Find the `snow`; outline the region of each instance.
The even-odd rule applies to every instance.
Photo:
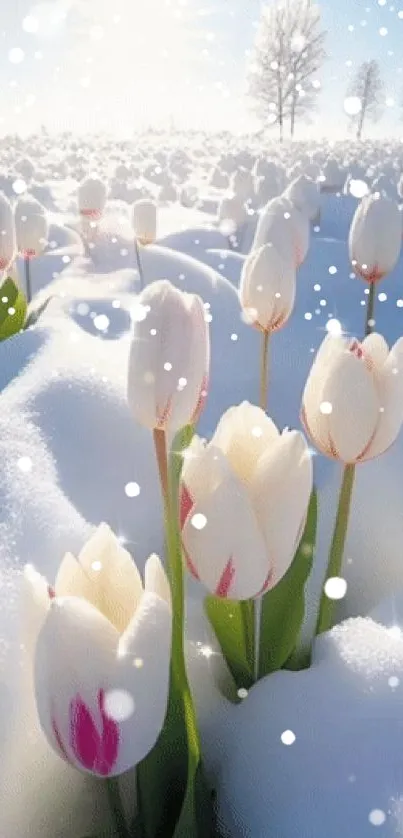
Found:
[[[50,224],[49,244],[45,253],[31,264],[35,306],[51,298],[36,327],[0,344],[0,576],[1,583],[0,706],[0,835],[9,838],[64,838],[100,832],[101,796],[94,801],[96,785],[69,770],[51,753],[37,728],[27,665],[22,651],[24,614],[19,601],[19,576],[24,563],[30,562],[53,579],[64,551],[78,551],[94,526],[106,520],[133,553],[141,571],[150,552],[163,553],[160,497],[151,435],[133,422],[126,401],[126,376],[132,312],[140,286],[127,202],[112,199],[89,252],[83,246],[76,206],[77,181],[86,174],[91,153],[84,141],[80,153],[64,148],[66,171],[56,179],[50,148],[27,188],[48,208]],[[381,811],[387,820],[378,827],[380,836],[403,836],[403,802],[399,696],[403,662],[402,640],[384,629],[403,625],[401,545],[403,541],[403,436],[389,453],[375,462],[358,467],[344,571],[347,593],[337,607],[338,619],[357,616],[317,643],[313,668],[308,673],[278,673],[257,686],[239,707],[229,707],[216,688],[231,696],[229,678],[202,613],[202,592],[195,582],[188,583],[189,664],[201,719],[209,772],[218,785],[221,810],[233,837],[323,838],[372,836]],[[188,152],[198,199],[191,208],[170,202],[158,210],[158,243],[139,250],[146,283],[166,277],[179,288],[201,294],[211,318],[212,360],[210,395],[198,430],[209,437],[226,407],[258,398],[259,335],[242,320],[236,292],[244,260],[253,237],[257,217],[251,216],[237,251],[217,226],[217,208],[229,183],[216,190],[207,184],[212,168],[233,170],[238,164],[252,167],[262,152],[227,155]],[[299,272],[296,308],[288,326],[272,338],[270,364],[269,413],[279,425],[300,428],[299,409],[304,383],[329,319],[338,320],[346,333],[363,335],[365,284],[351,276],[346,243],[351,218],[359,201],[351,195],[323,193],[319,226],[312,229],[309,256]],[[340,482],[339,466],[316,455],[315,474],[320,496],[320,525],[315,570],[309,585],[308,608],[303,640],[311,640]],[[378,289],[388,297],[376,305],[376,326],[392,343],[402,334],[402,258],[393,273]],[[130,174],[126,187],[155,196],[155,182],[136,185],[135,166],[145,171],[150,149],[143,161],[120,154]],[[366,165],[359,171],[352,158],[344,170],[362,178],[371,163],[385,159],[384,148],[368,145]],[[285,151],[283,162],[291,177],[299,153]],[[107,179],[108,146],[98,153],[99,171]],[[10,196],[16,172],[0,178]],[[295,733],[295,743],[285,746],[280,737],[286,730]],[[392,172],[384,160],[384,172],[397,183],[401,171]],[[24,288],[23,264],[17,259],[16,276]],[[318,150],[318,169],[326,164],[326,149]],[[124,490],[131,482],[141,489],[132,496]],[[372,610],[381,626],[365,617]],[[165,149],[171,168],[181,171]],[[351,152],[340,146],[339,160]],[[212,649],[212,657],[202,654],[205,647]],[[282,171],[276,150],[276,170]]]
[[[382,825],[381,835],[390,838],[402,835],[403,767],[401,757],[401,692],[403,684],[403,634],[397,637],[387,628],[369,618],[351,618],[317,641],[311,670],[298,673],[279,672],[258,683],[239,706],[220,707],[219,720],[208,732],[210,748],[213,731],[219,738],[218,750],[222,758],[211,774],[218,780],[220,814],[232,838],[265,838],[271,834],[279,838],[307,838],[325,835],[329,838],[372,838],[374,825]]]

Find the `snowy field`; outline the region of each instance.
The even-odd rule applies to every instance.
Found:
[[[131,217],[132,202],[146,196],[158,203],[156,242],[140,250],[145,284],[161,279],[202,296],[211,325],[212,373],[208,400],[198,431],[209,438],[224,410],[245,400],[258,401],[259,336],[241,317],[237,286],[262,208],[303,174],[321,185],[320,211],[310,225],[309,253],[298,273],[297,301],[290,322],[272,340],[268,413],[280,427],[300,428],[300,401],[314,354],[335,320],[348,335],[363,336],[367,285],[352,273],[347,244],[350,223],[360,199],[366,192],[379,192],[398,202],[403,159],[400,143],[270,146],[257,141],[197,135],[144,137],[137,142],[118,143],[103,139],[50,138],[46,135],[0,143],[0,188],[12,202],[27,191],[45,207],[50,225],[47,247],[32,263],[33,309],[50,300],[35,326],[0,344],[0,583],[1,605],[0,682],[0,838],[80,838],[100,830],[103,816],[100,785],[65,766],[50,750],[37,724],[24,652],[31,630],[20,594],[20,570],[29,562],[52,580],[65,551],[78,552],[94,527],[105,520],[120,537],[142,570],[150,552],[164,556],[161,505],[151,434],[134,423],[125,398],[131,326],[140,285]],[[227,705],[216,685],[228,679],[217,653],[208,658],[198,653],[202,645],[215,646],[203,614],[200,588],[188,582],[188,649],[191,677],[196,692],[208,771],[217,793],[223,827],[231,838],[359,838],[403,836],[403,634],[403,501],[403,435],[386,455],[358,468],[344,572],[348,592],[337,608],[341,624],[316,644],[312,669],[301,673],[279,672],[258,684],[240,705]],[[340,465],[317,454],[314,477],[319,490],[320,530],[302,640],[312,639],[340,480]],[[392,345],[403,333],[403,256],[393,271],[377,288],[376,328]],[[93,171],[107,184],[108,204],[89,245],[83,241],[77,198],[80,181]],[[23,262],[17,258],[13,276],[25,290]],[[296,740],[285,746],[282,732],[293,731]]]

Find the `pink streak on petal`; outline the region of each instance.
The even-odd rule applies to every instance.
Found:
[[[194,505],[194,502],[186,485],[183,483],[181,484],[180,499],[180,526],[181,530],[182,530],[189,515]]]
[[[233,563],[232,556],[228,562],[218,584],[217,588],[215,592],[216,596],[223,598],[229,597],[229,592],[232,585],[235,574],[235,569]]]
[[[98,732],[93,719],[86,705],[78,695],[70,704],[70,720],[71,742],[74,753],[79,763],[88,770],[101,776],[109,776],[117,760],[120,738],[118,725],[104,713],[104,690],[99,690],[98,699],[102,722],[102,734]]]
[[[273,577],[273,572],[272,568],[269,572],[267,577],[261,590],[258,592],[257,597],[261,596],[269,590]]]
[[[50,599],[54,599],[56,596],[55,590],[51,587],[53,586],[48,585],[48,595]]]
[[[197,424],[199,418],[204,408],[207,399],[209,383],[209,379],[207,375],[203,379],[200,390],[198,400],[196,405],[195,410],[191,419],[190,424],[194,425]]]
[[[109,717],[105,714],[104,705],[104,691],[100,689],[99,696],[99,703],[103,726],[102,735],[102,759],[98,765],[98,773],[104,776],[110,774],[117,760],[119,747],[119,742],[120,738],[118,725]]]
[[[94,770],[98,755],[101,749],[100,737],[87,707],[79,696],[70,702],[70,727],[71,743],[73,751],[79,763],[90,771]]]
[[[100,219],[102,215],[101,211],[92,209],[82,209],[81,211],[81,215],[86,218],[89,218],[94,220],[98,220]]]
[[[171,396],[163,409],[157,404],[157,417],[156,422],[157,422],[156,426],[158,430],[163,430],[166,426],[171,413],[172,407],[172,398]]]
[[[189,572],[193,575],[196,580],[200,581],[200,577],[196,568],[184,547],[183,546],[183,550],[186,562]]]

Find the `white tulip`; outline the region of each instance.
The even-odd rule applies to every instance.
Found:
[[[49,229],[47,216],[45,208],[34,198],[30,196],[25,196],[18,199],[14,209],[15,224],[18,252],[26,258],[37,257],[43,252],[47,244],[48,235]]]
[[[261,215],[257,226],[252,249],[255,250],[266,244],[273,244],[287,261],[292,253],[296,270],[302,265],[308,253],[310,233],[308,218],[299,211],[286,197],[282,196],[269,202]]]
[[[321,345],[308,378],[303,396],[302,419],[307,432],[317,448],[326,455],[348,464],[363,462],[383,454],[396,440],[403,422],[403,338],[399,339],[390,352],[387,344],[381,335],[373,333],[360,344],[357,340],[338,336],[328,335]]]
[[[107,196],[107,190],[103,181],[95,175],[84,179],[79,186],[78,195],[78,202],[79,212],[83,217],[97,222],[101,218],[105,208]]]
[[[364,197],[357,209],[352,222],[349,238],[349,248],[351,261],[356,273],[369,282],[377,282],[393,270],[399,258],[401,246],[402,230],[401,217],[397,203],[388,198],[377,195],[369,195]]]
[[[15,227],[13,213],[11,205],[4,193],[0,193],[0,272],[6,271],[14,260],[16,253],[16,244]]]
[[[144,589],[136,566],[107,525],[102,524],[86,544],[77,561],[70,553],[64,557],[58,572],[54,588],[30,566],[25,569],[26,607],[31,629],[30,646],[34,646],[34,674],[37,711],[42,730],[54,751],[67,762],[81,770],[100,776],[117,776],[141,761],[154,746],[164,723],[168,698],[172,615],[168,581],[157,557],[152,555],[146,564]]]
[[[241,167],[234,172],[231,178],[231,189],[236,196],[243,202],[250,200],[254,194],[254,182],[252,173],[248,170]]]
[[[132,214],[135,237],[141,245],[145,246],[154,243],[157,237],[157,207],[154,201],[147,199],[139,199],[133,205]]]
[[[286,261],[273,245],[266,245],[251,253],[244,262],[240,284],[240,297],[241,305],[247,320],[262,331],[267,332],[277,331],[283,327],[289,318],[293,310],[296,292],[296,271],[290,259]]]
[[[346,177],[345,173],[340,166],[338,161],[333,159],[328,159],[323,169],[323,175],[321,176],[322,186],[321,185],[322,191],[334,193],[342,191]]]
[[[288,186],[285,195],[300,212],[306,215],[311,222],[317,218],[320,211],[320,190],[318,184],[305,175],[301,175]]]
[[[286,432],[281,435],[274,424],[261,409],[246,402],[224,413],[210,444],[204,444],[197,436],[185,454],[181,490],[181,522],[184,551],[190,572],[216,596],[239,600],[259,597],[279,582],[291,564],[304,529],[312,486],[312,462],[305,439],[298,431]]]
[[[235,235],[246,222],[248,217],[245,205],[241,197],[231,194],[226,194],[223,198],[220,204],[218,212],[218,220],[219,228],[223,235],[230,236]]]
[[[135,419],[141,424],[151,429],[170,430],[173,434],[183,427],[197,422],[207,394],[210,354],[209,332],[202,300],[196,295],[185,293],[177,289],[166,279],[150,284],[139,297],[134,314],[134,329],[129,362],[128,385],[128,401]]]

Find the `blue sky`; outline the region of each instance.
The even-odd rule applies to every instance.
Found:
[[[135,128],[148,124],[167,121],[171,116],[179,125],[199,125],[213,127],[253,128],[253,118],[248,111],[244,97],[245,64],[260,13],[260,0],[53,0],[36,3],[31,0],[0,0],[0,44],[0,133],[19,131],[24,134],[44,123],[49,129],[106,130],[128,136]],[[322,91],[316,123],[308,130],[320,136],[338,137],[346,134],[347,121],[343,113],[343,102],[350,75],[362,60],[379,58],[385,81],[387,105],[383,119],[370,133],[374,136],[403,133],[403,110],[398,106],[403,94],[403,0],[319,0],[324,26],[328,31],[327,48],[329,58],[320,76]]]

